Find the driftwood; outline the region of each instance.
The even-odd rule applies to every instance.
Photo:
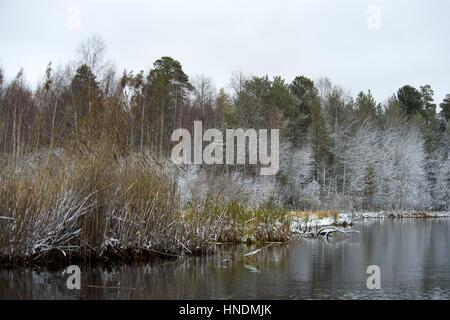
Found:
[[[276,242],[273,242],[264,247],[253,251],[248,253],[244,255],[245,258],[249,257],[254,256],[259,253],[263,250],[270,247],[271,246],[276,244],[280,244]]]
[[[303,239],[304,238],[317,238],[322,237],[326,239],[327,240],[329,240],[329,236],[336,233],[341,233],[347,236],[352,233],[361,233],[357,230],[343,230],[333,226],[325,226],[327,227],[323,227],[316,232],[310,232],[302,234]]]
[[[235,261],[244,262],[245,259],[246,258],[250,258],[255,256],[260,253],[264,250],[274,245],[283,244],[279,242],[272,242],[267,245],[263,247],[250,252],[243,255],[242,257],[244,260],[243,260],[239,257],[226,258],[220,262],[223,263],[230,261]]]

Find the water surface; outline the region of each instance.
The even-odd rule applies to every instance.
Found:
[[[139,266],[124,265],[110,268],[92,268],[82,265],[81,290],[69,290],[66,286],[66,279],[61,273],[36,269],[0,270],[0,299],[450,299],[450,219],[434,219],[422,220],[406,219],[360,223],[354,226],[362,234],[354,234],[348,239],[340,239],[330,242],[315,240],[297,242],[286,245],[272,245],[251,258],[244,258],[245,254],[256,248],[245,246],[220,246],[216,255],[208,257],[161,261]],[[366,272],[369,265],[378,265],[381,270],[381,290],[368,290],[366,283],[368,276]]]

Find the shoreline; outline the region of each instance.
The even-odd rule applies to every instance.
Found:
[[[317,213],[291,212],[294,217],[291,224],[291,233],[302,235],[312,231],[316,231],[320,228],[329,227],[351,227],[356,222],[367,221],[384,220],[391,219],[395,220],[404,219],[427,219],[450,218],[450,212],[438,211],[434,212],[420,211],[381,211],[377,212],[354,212],[350,213],[344,212],[337,212],[326,214],[325,212]]]
[[[297,235],[301,239],[310,237],[317,238],[321,236],[325,236],[327,240],[330,233],[340,232],[345,234],[355,232],[351,227],[355,222],[370,221],[410,219],[431,219],[450,218],[450,212],[400,211],[358,212],[328,212],[324,211],[320,212],[291,212],[287,213],[290,218],[290,238],[286,241],[276,243],[288,243],[294,240]],[[185,256],[202,256],[214,254],[214,249],[209,248],[213,242],[203,243],[202,249],[196,252],[175,254],[170,254],[153,250],[146,250],[134,248],[123,250],[128,253],[123,255],[118,255],[108,251],[102,256],[95,256],[81,259],[79,253],[74,252],[69,255],[63,255],[60,250],[54,249],[54,253],[41,260],[34,260],[33,257],[23,257],[13,262],[3,259],[0,264],[0,268],[9,269],[28,267],[40,267],[40,266],[52,268],[66,265],[68,263],[77,263],[93,265],[108,265],[138,263],[153,261],[159,259],[176,259]],[[214,244],[263,244],[272,243],[269,241],[258,241],[243,237],[232,242],[222,241],[215,241]]]

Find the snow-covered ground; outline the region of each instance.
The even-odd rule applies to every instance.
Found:
[[[385,219],[392,218],[390,219],[411,218],[445,218],[450,217],[450,212],[437,212],[415,211],[381,211],[379,212],[358,212],[352,213],[353,221],[361,220],[378,219]]]
[[[294,212],[291,224],[291,231],[294,233],[304,233],[313,230],[317,230],[320,228],[328,226],[348,226],[357,221],[364,221],[386,219],[401,219],[406,218],[410,219],[421,218],[450,218],[450,212],[428,212],[406,211],[382,211],[378,212],[355,212],[349,213],[341,212],[334,216],[330,214],[329,216],[323,217],[323,214],[320,218],[316,213],[301,217],[297,217]]]
[[[340,213],[336,215],[323,216],[323,214],[319,216],[317,213],[313,213],[306,215],[299,215],[292,213],[293,217],[291,221],[291,232],[300,234],[308,232],[313,230],[317,230],[322,227],[329,226],[344,226],[351,225],[354,220],[352,215],[347,213]]]

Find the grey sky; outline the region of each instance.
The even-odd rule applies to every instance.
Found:
[[[63,64],[75,58],[75,50],[80,41],[93,33],[100,35],[108,44],[108,56],[122,69],[147,71],[159,56],[169,55],[179,60],[189,75],[204,74],[212,77],[218,87],[227,86],[233,71],[241,70],[245,73],[257,75],[280,75],[291,81],[296,75],[305,75],[313,79],[324,76],[355,94],[361,90],[371,89],[378,100],[383,100],[394,93],[402,84],[416,85],[430,84],[434,90],[436,103],[440,103],[446,93],[450,93],[450,21],[448,17],[450,1],[434,0],[338,0],[271,1],[253,0],[249,1],[219,0],[120,1],[0,0],[0,63],[9,79],[23,66],[28,80],[33,83],[42,76],[48,61]],[[381,8],[380,30],[368,29],[367,20],[374,17],[366,11],[371,4]],[[70,7],[80,9],[80,29],[67,28],[74,14]]]

